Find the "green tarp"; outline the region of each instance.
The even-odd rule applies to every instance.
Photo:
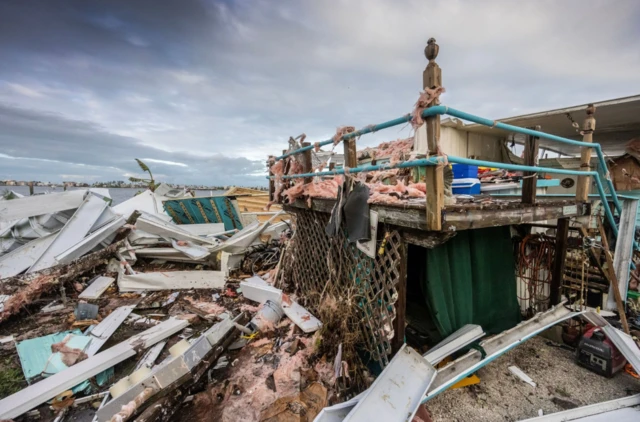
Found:
[[[462,231],[446,243],[433,249],[422,249],[420,253],[426,253],[426,259],[421,266],[418,277],[432,318],[441,336],[446,337],[464,325],[471,323],[481,325],[486,333],[497,333],[515,326],[520,320],[520,312],[517,299],[514,258],[509,226]]]

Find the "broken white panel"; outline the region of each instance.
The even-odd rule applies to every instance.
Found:
[[[291,301],[291,305],[284,302],[281,304],[285,314],[291,320],[305,333],[311,333],[316,331],[322,327],[322,322],[295,301]]]
[[[482,329],[479,325],[467,324],[440,342],[425,354],[424,353],[423,358],[432,365],[436,365],[446,357],[452,354],[485,335]],[[346,402],[324,408],[313,422],[338,422],[342,421],[358,402],[363,395],[367,393],[366,391]]]
[[[459,381],[496,359],[515,347],[541,332],[562,321],[581,315],[583,312],[573,312],[565,307],[563,302],[545,312],[537,314],[529,320],[522,322],[513,328],[480,343],[486,354],[483,360],[481,351],[472,350],[439,370],[435,380],[423,402],[429,400]]]
[[[484,336],[485,334],[481,326],[472,324],[467,324],[440,342],[426,353],[422,356],[433,365],[435,365],[451,354]]]
[[[203,224],[181,224],[180,227],[185,230],[194,235],[201,236],[207,236],[220,234],[225,232],[224,223],[207,223]]]
[[[220,271],[174,271],[168,272],[140,273],[133,275],[128,275],[120,274],[118,281],[118,285],[121,292],[141,291],[145,290],[149,291],[183,289],[213,289],[225,287],[225,275]]]
[[[29,273],[45,269],[53,266],[57,264],[55,257],[83,240],[84,238],[107,206],[106,202],[93,194],[89,194],[64,227],[60,231],[49,247],[27,271]]]
[[[207,248],[196,244],[190,241],[179,241],[187,243],[184,245],[180,245],[177,240],[172,240],[172,244],[173,248],[181,252],[188,257],[192,259],[204,259],[212,253]]]
[[[98,276],[91,280],[89,286],[80,293],[79,299],[91,300],[89,299],[98,299],[109,287],[115,280],[115,279],[111,277],[102,276]]]
[[[149,349],[147,351],[137,364],[133,372],[134,372],[143,367],[152,368],[156,360],[164,348],[167,343],[166,341],[161,341]]]
[[[126,219],[127,221],[135,211],[141,211],[153,214],[160,212],[163,212],[161,208],[159,212],[153,194],[150,190],[145,190],[145,191],[111,208],[117,213]]]
[[[119,215],[114,212],[111,207],[107,206],[104,210],[98,219],[94,224],[90,230],[90,233],[92,233],[100,228],[116,219]]]
[[[26,244],[0,257],[0,279],[12,277],[21,273],[31,267],[35,262],[47,249],[51,244],[55,238],[56,234],[50,234],[50,235],[33,240]]]
[[[123,306],[116,309],[90,331],[89,335],[91,336],[91,342],[85,351],[88,356],[93,356],[107,341],[124,321],[133,310],[135,305]]]
[[[616,347],[633,367],[637,373],[640,373],[640,350],[636,344],[632,337],[608,324],[602,327],[607,337]]]
[[[436,374],[435,368],[413,349],[405,344],[400,349],[387,366],[368,389],[366,394],[344,420],[352,422],[393,421],[410,421],[418,410],[421,400],[431,385]]]
[[[198,244],[217,245],[218,242],[195,235],[192,234],[187,231],[182,229],[177,225],[163,220],[154,216],[145,213],[138,218],[136,222],[136,228],[144,231],[153,234],[169,239],[184,240],[192,241]]]
[[[520,421],[523,422],[560,422],[580,420],[586,422],[609,422],[613,421],[618,422],[634,422],[639,420],[640,414],[640,393],[630,396],[599,403],[541,416]]]
[[[244,253],[234,254],[227,252],[222,251],[220,259],[221,265],[221,271],[227,276],[229,276],[231,271],[234,270],[239,269],[243,260],[245,255]]]
[[[365,242],[356,241],[356,245],[359,250],[363,252],[370,257],[375,259],[376,254],[377,250],[376,244],[378,223],[378,214],[375,210],[370,210],[370,240]]]
[[[624,199],[622,202],[622,209],[615,248],[614,260],[613,264],[616,277],[618,281],[618,287],[624,306],[626,306],[626,302],[630,273],[630,267],[632,263],[632,256],[635,239],[635,234],[636,222],[638,211],[638,199]],[[611,286],[609,286],[608,295],[605,309],[611,311],[617,310],[617,307],[614,294]]]
[[[270,225],[272,220],[281,213],[279,213],[263,224],[257,222],[245,227],[226,241],[220,249],[227,252],[235,254],[241,253],[243,252],[256,241],[262,232]]]
[[[262,234],[264,236],[269,236],[269,240],[279,239],[281,234],[292,226],[290,224],[288,221],[281,221],[272,225],[264,230]]]
[[[530,385],[535,388],[537,386],[535,382],[526,374],[519,368],[516,366],[509,366],[508,368],[510,372],[524,382]]]
[[[142,230],[137,229],[132,231],[127,237],[130,243],[135,246],[140,245],[154,245],[160,243],[169,243],[165,240],[159,236],[149,233],[145,232]]]
[[[78,208],[83,203],[84,197],[87,192],[86,190],[78,190],[66,192],[31,196],[0,202],[0,221],[4,222],[6,221],[17,220],[34,216]]]
[[[131,401],[145,389],[149,387],[153,388],[155,394],[164,388],[174,383],[179,379],[191,373],[191,369],[201,362],[205,355],[220,343],[235,326],[232,320],[226,320],[216,324],[198,338],[181,354],[171,357],[154,367],[152,371],[144,378],[131,386],[119,396],[106,403],[104,407],[97,412],[98,422],[104,422],[109,421],[113,415],[120,411],[122,407]]]
[[[145,349],[185,328],[189,323],[185,320],[170,318],[162,323],[110,348],[76,364],[67,369],[27,387],[18,392],[0,400],[0,419],[13,419],[49,400],[63,392],[109,368],[137,354],[137,350]]]
[[[269,300],[278,304],[282,304],[282,290],[276,288],[267,284],[263,279],[263,283],[259,283],[254,281],[249,281],[250,279],[240,283],[243,296],[248,299],[262,304]],[[251,277],[255,279],[260,277]]]
[[[83,239],[68,249],[56,256],[55,259],[58,264],[66,264],[88,253],[102,242],[112,235],[124,225],[125,221],[123,217],[119,217],[92,233],[88,235]]]

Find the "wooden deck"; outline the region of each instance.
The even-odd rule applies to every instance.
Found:
[[[520,197],[503,197],[499,199],[494,197],[479,196],[474,198],[475,202],[455,204],[444,207],[442,218],[442,231],[446,232],[509,225],[522,224],[559,218],[590,215],[591,203],[578,202],[574,199],[538,198],[536,204],[523,204]],[[405,228],[421,230],[427,230],[426,208],[425,203],[400,206],[372,204],[371,209],[377,211],[379,216],[379,222]],[[311,209],[317,211],[330,213],[335,203],[335,199],[312,199],[310,208],[306,200],[298,200],[294,204],[285,205],[283,209],[294,208]]]

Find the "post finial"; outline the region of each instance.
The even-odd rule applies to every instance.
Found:
[[[436,42],[435,38],[430,38],[427,43],[427,45],[425,48],[424,53],[426,57],[430,62],[436,59],[437,56],[439,51],[439,47],[436,43]]]

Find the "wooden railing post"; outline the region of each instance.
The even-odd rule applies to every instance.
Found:
[[[358,166],[357,152],[356,145],[356,141],[355,136],[351,138],[343,141],[344,147],[344,162],[343,167],[354,168]]]
[[[274,176],[273,172],[271,171],[272,161],[274,164],[274,156],[270,155],[267,162],[268,169],[268,173],[270,177],[269,182],[269,201],[271,202],[275,200],[274,198],[275,188],[275,183],[274,179],[270,178]]]
[[[311,173],[313,170],[311,151],[310,149],[302,152],[302,157],[303,173]],[[306,184],[312,182],[313,178],[311,177],[305,177],[303,182]],[[306,147],[311,145],[310,142],[302,142],[300,147]]]
[[[438,231],[442,230],[442,212],[444,205],[444,179],[442,166],[428,166],[426,169],[426,217],[428,230]],[[442,73],[440,67],[435,61],[439,51],[439,47],[434,38],[430,38],[425,49],[425,55],[429,62],[423,74],[423,89],[434,89],[442,86]],[[429,154],[440,154],[440,115],[426,117],[427,146]],[[436,99],[428,106],[438,105],[439,101]]]
[[[527,204],[534,204],[536,200],[536,191],[537,183],[536,181],[537,177],[536,173],[527,171],[528,172],[523,172],[522,193],[522,203]],[[537,166],[537,159],[539,152],[539,138],[534,136],[529,135],[524,146],[524,165],[531,166]],[[534,130],[539,131],[541,130],[540,126],[535,126]]]
[[[581,140],[584,142],[592,143],[593,139],[593,133],[595,129],[596,123],[594,115],[595,111],[593,104],[589,104],[586,110],[587,115],[583,123],[582,130],[583,139]],[[590,189],[591,180],[590,176],[578,176],[578,180],[576,190],[576,201],[587,202]],[[590,171],[591,152],[591,148],[586,147],[582,147],[581,152],[581,171]],[[603,171],[607,172],[607,169],[602,169]]]

